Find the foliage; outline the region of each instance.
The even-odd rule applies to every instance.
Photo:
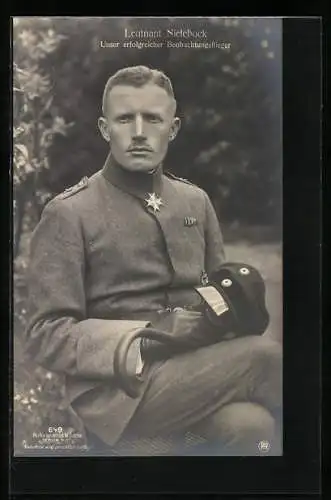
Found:
[[[14,56],[13,73],[13,163],[12,167],[13,187],[14,229],[14,257],[18,255],[24,217],[26,218],[31,230],[39,218],[44,205],[51,195],[44,183],[45,171],[49,170],[49,159],[48,152],[56,134],[64,135],[69,125],[56,113],[56,109],[52,106],[53,100],[51,80],[48,75],[42,70],[41,62],[56,49],[64,37],[50,29],[39,30],[24,29],[17,20],[14,26],[13,47]]]
[[[14,445],[16,451],[20,450],[23,440],[30,436],[49,421],[62,422],[68,420],[68,413],[61,408],[63,382],[59,377],[33,365],[31,360],[26,360],[23,353],[19,335],[26,325],[26,288],[25,277],[28,264],[28,245],[30,233],[40,216],[42,208],[51,195],[44,183],[45,173],[49,168],[49,148],[57,134],[65,134],[68,126],[52,105],[53,100],[51,80],[41,67],[41,61],[56,49],[63,37],[49,29],[41,30],[21,29],[20,22],[14,24],[13,48],[14,52],[13,77],[13,147],[12,170],[13,192],[14,280],[14,370],[15,374],[14,393]]]

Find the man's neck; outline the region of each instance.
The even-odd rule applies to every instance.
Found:
[[[141,172],[131,171],[125,168],[121,165],[109,154],[102,171],[105,178],[114,185],[139,197],[145,197],[147,193],[155,192],[160,195],[162,182],[162,163],[151,171],[147,172]]]

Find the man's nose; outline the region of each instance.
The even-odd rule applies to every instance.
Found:
[[[141,115],[137,115],[134,123],[134,127],[133,134],[135,138],[139,137],[137,138],[145,137],[143,119]]]

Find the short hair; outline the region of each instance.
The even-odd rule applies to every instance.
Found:
[[[109,78],[105,86],[102,99],[102,111],[105,115],[107,96],[111,89],[117,85],[128,85],[136,87],[141,87],[149,83],[153,83],[164,89],[167,93],[173,99],[175,104],[176,104],[173,88],[171,81],[165,74],[164,72],[141,65],[137,66],[127,67],[119,70]]]

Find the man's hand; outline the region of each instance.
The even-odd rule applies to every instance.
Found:
[[[142,338],[141,345],[141,352],[143,360],[161,360],[176,354],[208,345],[219,341],[220,337],[217,327],[213,326],[208,320],[202,312],[198,311],[176,308],[170,312],[162,314],[160,318],[151,324],[151,329],[169,334],[169,341],[160,342],[146,338]],[[148,328],[144,331],[148,332]]]

